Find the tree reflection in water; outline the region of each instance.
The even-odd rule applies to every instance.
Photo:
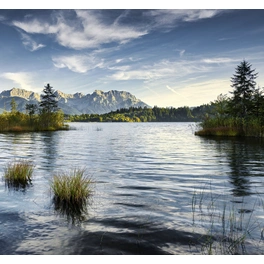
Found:
[[[252,191],[252,187],[253,178],[255,182],[256,177],[264,177],[264,165],[263,161],[264,153],[264,143],[261,139],[251,138],[224,138],[214,137],[212,138],[207,138],[211,143],[215,144],[215,148],[226,161],[228,166],[230,170],[228,173],[229,178],[229,182],[233,185],[232,194],[237,197],[248,196],[255,192]]]

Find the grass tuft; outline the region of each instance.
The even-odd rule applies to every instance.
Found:
[[[23,160],[19,160],[17,161],[8,163],[4,170],[4,177],[6,184],[10,187],[20,188],[20,187],[24,188],[30,184],[32,180],[32,176],[34,167],[31,161]]]
[[[60,212],[65,215],[74,219],[75,216],[81,216],[85,210],[88,199],[92,193],[91,187],[92,183],[91,179],[85,174],[85,169],[74,169],[68,173],[63,172],[58,174],[54,175],[51,184],[51,188],[54,196],[53,199],[55,206],[55,210]]]

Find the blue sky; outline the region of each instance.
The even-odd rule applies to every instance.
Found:
[[[0,10],[0,51],[1,55],[0,66],[0,91],[8,90],[14,87],[39,92],[43,90],[44,86],[49,82],[54,89],[70,94],[80,92],[86,94],[91,93],[95,90],[122,90],[130,92],[149,105],[164,107],[197,106],[215,100],[220,93],[227,94],[232,90],[230,80],[235,71],[236,66],[245,58],[258,73],[257,83],[260,87],[264,87],[264,9],[196,9],[182,9],[176,8],[164,9],[137,9],[86,8],[76,9],[71,8],[57,9],[46,8],[26,9],[12,9],[12,7],[6,7]]]

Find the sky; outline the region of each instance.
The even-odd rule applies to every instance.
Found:
[[[84,94],[90,94],[97,90],[101,90],[105,92],[112,90],[127,91],[151,106],[167,107],[198,106],[215,100],[220,93],[229,95],[232,90],[230,80],[238,64],[243,60],[247,60],[258,73],[257,85],[264,88],[264,9],[205,8],[198,8],[194,4],[194,9],[182,7],[163,8],[159,9],[154,7],[130,8],[117,8],[115,4],[110,7],[67,7],[35,7],[27,9],[27,5],[20,5],[16,9],[6,6],[0,10],[0,91],[12,89],[13,87],[41,93],[44,87],[48,83],[56,90],[69,94],[80,92]]]

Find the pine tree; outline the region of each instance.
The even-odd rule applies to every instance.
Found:
[[[251,111],[253,116],[257,117],[258,120],[262,122],[261,123],[263,126],[264,116],[264,97],[263,92],[264,92],[263,88],[258,87],[256,88],[255,89],[252,98],[252,107]]]
[[[230,105],[230,110],[231,114],[241,118],[245,118],[248,114],[249,116],[252,106],[252,97],[254,93],[255,89],[256,82],[255,81],[256,78],[258,73],[255,73],[255,69],[251,69],[252,65],[247,62],[244,60],[240,63],[241,64],[237,66],[235,74],[231,78],[232,85],[230,86],[234,88],[234,91],[230,93],[233,94],[233,98],[231,98]]]
[[[39,114],[41,130],[42,129],[49,129],[57,126],[57,113],[59,113],[57,97],[55,94],[55,92],[50,85],[51,84],[47,84],[43,90],[44,95],[41,95],[41,102],[39,103],[40,109],[40,116]]]
[[[35,114],[38,109],[38,106],[35,104],[26,104],[26,111],[29,116],[30,120],[30,123],[32,123],[34,114]]]
[[[11,112],[14,113],[17,111],[17,104],[14,98],[12,98],[10,104],[11,108]]]
[[[43,113],[50,113],[55,112],[59,110],[58,108],[58,104],[57,97],[55,94],[55,93],[54,89],[51,88],[54,88],[49,85],[51,84],[46,84],[48,85],[43,87],[45,87],[43,90],[44,95],[41,95],[41,101],[39,105]]]

